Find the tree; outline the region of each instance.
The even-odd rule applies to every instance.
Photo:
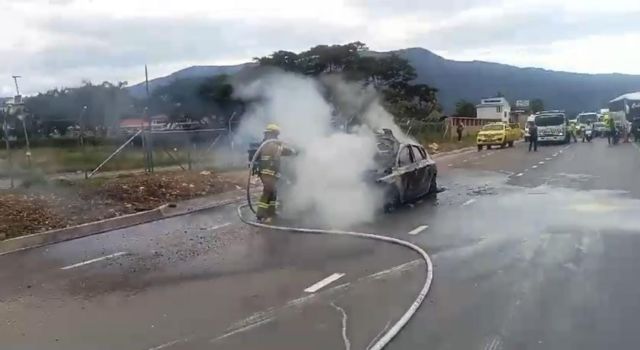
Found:
[[[286,51],[276,51],[270,56],[254,59],[261,65],[270,65],[279,67],[287,71],[292,71],[312,76],[318,76],[322,74],[341,73],[344,78],[351,81],[359,81],[366,85],[374,86],[384,97],[387,107],[391,104],[395,105],[393,109],[400,112],[404,117],[417,118],[424,118],[440,107],[436,95],[438,90],[424,84],[412,84],[417,76],[414,67],[405,59],[395,54],[383,54],[365,53],[368,49],[364,43],[354,42],[343,45],[319,45],[298,54]]]
[[[178,79],[165,86],[159,88],[154,91],[149,101],[140,101],[149,105],[150,113],[155,114],[163,113],[168,115],[171,120],[175,121],[187,118],[194,120],[199,120],[206,117],[215,116],[225,119],[231,115],[235,110],[242,107],[242,101],[236,100],[232,97],[233,93],[233,87],[228,82],[228,78],[225,74],[212,77]]]
[[[544,104],[543,100],[537,98],[530,101],[530,108],[533,113],[536,113],[544,110]]]
[[[462,117],[473,118],[477,117],[475,105],[473,103],[463,99],[460,99],[456,104],[456,111],[455,115],[458,117]]]
[[[50,132],[51,125],[71,125],[78,124],[82,121],[87,128],[91,128],[99,126],[110,126],[116,123],[124,115],[133,113],[133,100],[125,89],[127,82],[119,82],[115,84],[106,81],[100,84],[95,85],[88,81],[84,81],[82,86],[74,88],[57,88],[25,99],[25,107],[34,118],[44,125],[44,132]]]

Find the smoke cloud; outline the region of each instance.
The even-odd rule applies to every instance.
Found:
[[[238,98],[252,101],[237,134],[239,140],[256,142],[261,140],[265,126],[270,123],[277,123],[281,129],[281,139],[298,150],[300,154],[287,160],[293,173],[290,177],[291,183],[280,192],[285,216],[333,227],[343,227],[372,220],[376,212],[382,205],[382,194],[380,189],[364,180],[366,172],[375,168],[376,141],[373,130],[384,127],[392,129],[397,137],[406,138],[393,122],[393,118],[378,102],[378,97],[374,90],[354,83],[347,83],[337,76],[329,76],[316,79],[289,73],[269,71],[235,85],[234,90]]]

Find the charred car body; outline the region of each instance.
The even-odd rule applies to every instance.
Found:
[[[363,175],[365,180],[384,194],[383,201],[379,206],[386,211],[390,211],[403,204],[437,192],[437,165],[421,145],[413,143],[401,143],[388,128],[376,132],[377,150],[375,157],[375,168],[368,171]],[[294,175],[290,171],[287,162],[283,159],[281,171],[282,177],[280,186],[287,186],[287,184],[295,181]],[[248,152],[250,162],[261,143],[252,143]],[[259,171],[254,163],[253,173],[257,175]]]
[[[390,130],[384,129],[377,133],[377,142],[378,152],[376,156],[376,163],[378,167],[375,171],[375,177],[370,179],[384,190],[384,201],[383,206],[386,212],[403,204],[437,192],[437,166],[428,153],[421,145],[412,143],[401,143],[395,138]]]

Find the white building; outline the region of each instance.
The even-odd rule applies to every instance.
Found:
[[[511,107],[508,101],[503,97],[496,97],[494,98],[482,99],[480,104],[476,105],[477,115],[477,119],[489,119],[500,120],[505,122],[509,122],[509,118],[511,110]]]

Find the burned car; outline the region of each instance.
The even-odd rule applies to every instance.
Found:
[[[375,133],[376,138],[377,150],[375,157],[375,167],[363,174],[364,180],[381,189],[384,197],[381,207],[388,212],[403,204],[437,192],[437,169],[436,165],[422,145],[414,143],[404,143],[399,141],[389,129],[381,129]],[[281,171],[282,176],[280,186],[285,186],[295,182],[295,175],[291,170],[287,161],[283,159]],[[260,143],[252,143],[248,151],[248,159],[252,159]],[[257,175],[259,171],[254,163],[253,175]]]
[[[390,211],[402,204],[437,192],[437,166],[428,153],[421,145],[413,143],[402,143],[396,139],[390,129],[383,129],[376,134],[378,151],[376,158],[376,163],[378,167],[370,177],[378,186],[382,186],[385,195],[383,204],[385,211]]]

